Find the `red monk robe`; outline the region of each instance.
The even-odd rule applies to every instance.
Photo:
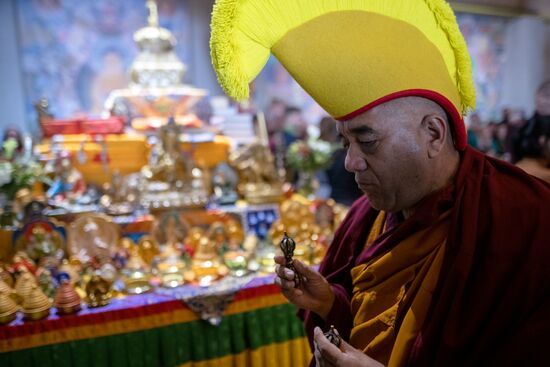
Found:
[[[344,339],[349,340],[354,318],[351,310],[352,284],[351,269],[386,254],[398,244],[405,243],[420,231],[429,229],[443,216],[449,219],[444,229],[448,232],[444,248],[444,254],[435,284],[435,291],[420,328],[403,363],[410,366],[488,366],[549,365],[546,349],[550,335],[550,226],[550,186],[509,164],[486,156],[468,147],[461,155],[461,164],[453,185],[425,199],[411,217],[401,223],[398,215],[389,215],[385,222],[386,231],[365,248],[365,244],[379,212],[370,207],[367,198],[358,199],[339,229],[320,268],[321,272],[333,286],[336,298],[326,321],[311,312],[304,312],[305,324],[310,338],[316,325],[327,331],[329,325],[335,325]],[[401,302],[395,316],[395,332],[396,336],[411,303]]]

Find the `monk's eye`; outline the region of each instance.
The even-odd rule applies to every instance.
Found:
[[[348,149],[350,144],[348,140],[342,139],[342,144],[343,148],[347,150]]]
[[[376,145],[377,144],[377,140],[367,140],[365,141],[358,141],[358,142],[360,145],[362,150],[372,150]]]

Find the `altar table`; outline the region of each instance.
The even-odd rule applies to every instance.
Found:
[[[256,278],[238,292],[224,313],[222,321],[217,327],[202,320],[181,301],[173,297],[157,293],[144,294],[113,300],[111,304],[103,308],[83,309],[79,314],[61,317],[56,316],[53,309],[48,319],[32,322],[22,322],[21,315],[9,325],[0,327],[0,367],[66,367],[70,366],[99,367],[201,366],[252,366],[264,367],[307,366],[311,357],[310,351],[301,321],[296,316],[296,309],[282,296],[278,287],[272,284],[272,276]]]

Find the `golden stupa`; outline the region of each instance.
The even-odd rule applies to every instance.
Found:
[[[130,117],[133,129],[142,130],[156,129],[166,124],[170,117],[174,117],[176,124],[181,125],[200,125],[200,121],[193,115],[189,114],[189,110],[202,98],[206,95],[206,91],[183,84],[182,80],[187,67],[180,61],[175,51],[176,40],[170,31],[159,26],[157,2],[153,0],[147,0],[146,5],[149,11],[148,25],[134,33],[134,39],[140,50],[130,69],[131,82],[128,88],[112,91],[105,103],[105,110],[112,114]]]
[[[0,280],[0,293],[5,293],[10,295],[13,291],[13,289],[1,279]]]
[[[51,306],[52,306],[51,302],[48,298],[36,284],[34,284],[29,294],[24,298],[22,307],[25,318],[29,320],[39,320],[49,316]]]
[[[73,286],[70,281],[65,281],[59,287],[56,292],[54,300],[54,305],[57,310],[57,314],[61,315],[65,315],[72,314],[78,312],[81,308],[81,298],[78,294]]]
[[[23,272],[18,278],[15,284],[15,291],[19,297],[20,302],[27,298],[31,292],[34,286],[37,286],[36,280],[34,276],[27,272]]]
[[[0,325],[7,324],[15,320],[17,311],[19,310],[19,308],[12,298],[11,299],[10,294],[6,293],[0,291]]]

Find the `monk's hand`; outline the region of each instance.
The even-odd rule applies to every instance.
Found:
[[[342,339],[340,347],[338,347],[331,343],[325,336],[319,327],[314,328],[314,354],[317,367],[337,366],[340,367],[383,367],[383,365],[360,351],[354,348]]]
[[[288,300],[299,308],[309,310],[315,312],[325,320],[332,307],[335,297],[332,288],[325,278],[319,273],[298,260],[294,260],[293,264],[296,270],[302,277],[302,281],[299,287],[296,289],[294,280],[295,276],[294,272],[284,266],[286,263],[284,256],[275,256],[276,268],[276,273],[275,284],[280,286],[283,294]]]

